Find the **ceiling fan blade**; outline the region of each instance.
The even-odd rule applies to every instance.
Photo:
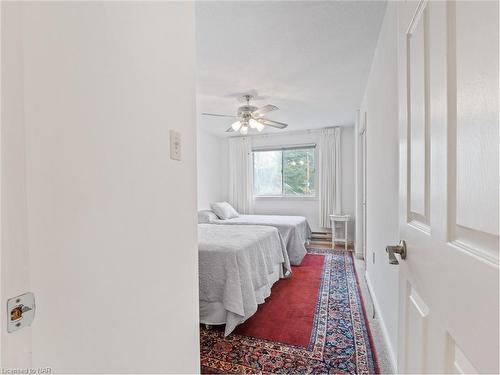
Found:
[[[287,128],[286,127],[289,125],[287,124],[271,120],[260,118],[262,119],[258,119],[257,121],[265,125],[281,129]]]
[[[230,127],[225,131],[228,132],[234,132],[234,129],[231,127]]]
[[[235,118],[238,116],[230,115],[219,114],[207,113],[201,113],[201,115],[211,116],[220,117],[226,117]]]
[[[257,117],[259,117],[265,114],[266,113],[276,110],[280,109],[279,108],[273,105],[268,104],[270,105],[266,105],[252,112],[252,116]]]

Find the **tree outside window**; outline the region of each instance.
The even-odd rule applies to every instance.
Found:
[[[300,148],[294,148],[275,150],[253,151],[254,171],[254,194],[257,196],[297,196],[310,197],[316,195],[315,186],[315,150],[314,146]]]

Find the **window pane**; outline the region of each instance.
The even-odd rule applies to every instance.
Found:
[[[315,177],[314,148],[309,148],[305,149],[299,149],[283,150],[283,183],[284,195],[315,195],[315,185],[314,187]]]
[[[254,152],[254,195],[282,195],[282,180],[281,151],[260,151],[258,152]]]

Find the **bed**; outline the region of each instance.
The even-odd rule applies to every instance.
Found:
[[[274,227],[278,229],[285,243],[291,264],[294,265],[300,265],[306,253],[305,244],[311,236],[311,230],[306,218],[301,216],[260,215],[239,215],[238,217],[222,220],[215,215],[211,222],[218,224],[231,225],[262,225]]]
[[[213,325],[225,324],[225,336],[229,335],[236,327],[255,313],[259,304],[263,303],[270,294],[272,285],[281,278],[290,276],[291,268],[285,245],[276,228],[267,226],[199,224],[198,229],[199,244],[200,322],[204,324]]]

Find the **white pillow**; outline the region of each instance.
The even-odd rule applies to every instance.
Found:
[[[218,220],[218,218],[216,214],[213,211],[209,210],[202,210],[198,211],[198,223],[201,224],[207,223],[211,223],[217,220]]]
[[[239,215],[238,213],[229,203],[225,202],[215,202],[210,204],[211,208],[220,219],[224,220],[238,217]]]

